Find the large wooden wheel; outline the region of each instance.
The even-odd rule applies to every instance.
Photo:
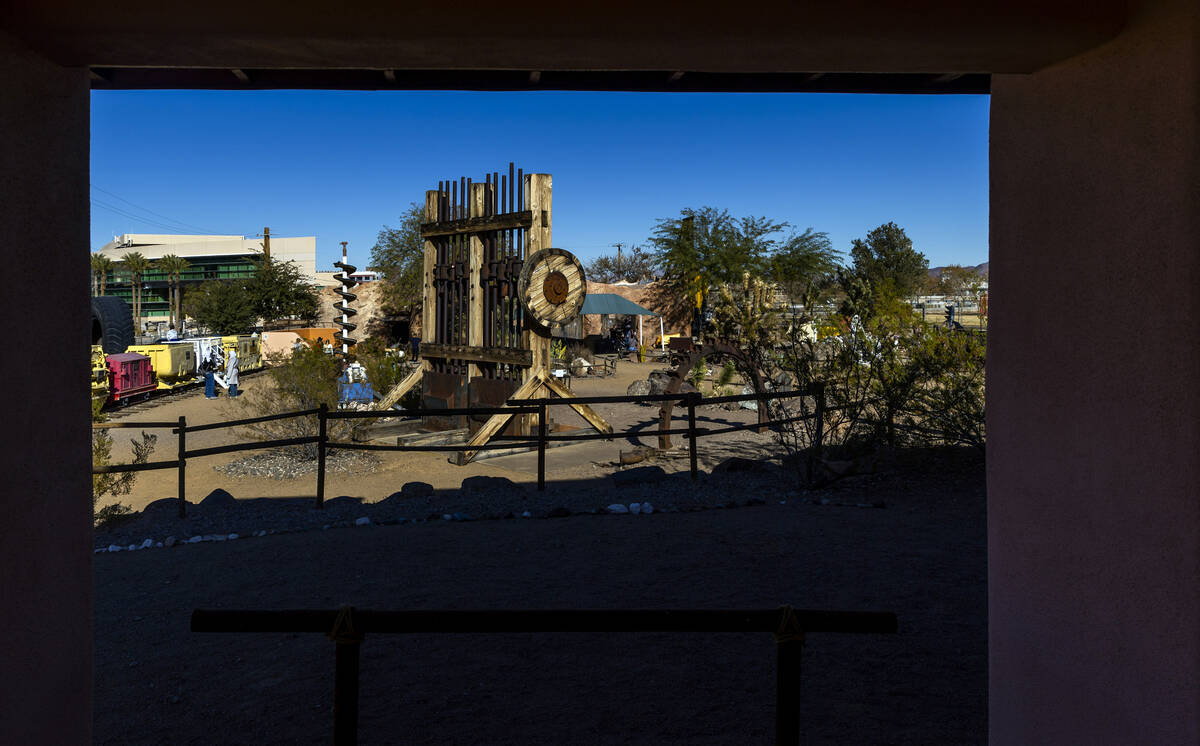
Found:
[[[586,279],[582,265],[574,255],[564,249],[550,248],[537,251],[525,261],[518,282],[518,296],[529,315],[544,326],[567,324],[579,314],[586,296]]]

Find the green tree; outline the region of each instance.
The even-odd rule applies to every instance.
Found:
[[[130,280],[132,291],[132,307],[135,329],[135,333],[141,333],[141,289],[143,277],[146,271],[152,267],[152,262],[139,252],[134,251],[124,254],[121,258],[121,262]]]
[[[659,220],[649,241],[653,248],[653,262],[662,274],[663,286],[683,302],[702,305],[711,288],[727,283],[741,283],[744,272],[760,277],[766,274],[770,257],[779,244],[774,235],[787,227],[787,223],[778,223],[763,217],[750,216],[735,220],[726,210],[703,206],[700,210],[684,209],[678,219]]]
[[[168,302],[170,323],[179,327],[182,320],[182,308],[181,295],[182,287],[181,278],[182,272],[191,266],[188,261],[176,255],[168,254],[160,258],[157,263],[159,268],[166,274],[168,283]]]
[[[597,282],[610,283],[622,281],[631,282],[640,282],[655,278],[654,258],[640,247],[635,246],[629,253],[620,255],[619,263],[617,254],[601,255],[586,266],[586,276],[588,280]]]
[[[371,248],[371,268],[382,273],[381,286],[381,304],[388,313],[415,315],[423,300],[423,270],[424,242],[420,233],[420,226],[424,218],[423,206],[413,202],[401,216],[399,225],[395,228],[386,225],[379,231],[375,245]]]
[[[807,228],[803,233],[793,233],[779,248],[770,259],[770,276],[788,295],[794,301],[798,300],[807,306],[817,299],[818,292],[829,286],[838,269],[841,256],[833,247],[827,233]]]
[[[903,300],[919,291],[928,273],[928,261],[924,254],[913,248],[913,244],[902,228],[890,221],[869,232],[865,240],[855,239],[851,246],[852,274],[868,286],[871,294],[864,317],[873,315],[881,308],[896,300]]]
[[[184,306],[188,315],[201,325],[207,327],[214,333],[220,335],[244,334],[253,327],[258,316],[249,294],[238,280],[211,280],[189,292]]]
[[[292,317],[311,319],[316,316],[319,297],[308,278],[293,261],[283,262],[263,255],[254,261],[255,267],[254,275],[243,287],[254,315],[263,319],[264,323],[270,323],[282,319]]]
[[[100,296],[105,294],[108,273],[112,270],[113,264],[112,260],[105,256],[99,253],[91,253],[90,263],[93,283],[93,295]]]

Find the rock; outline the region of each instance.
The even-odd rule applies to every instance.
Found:
[[[628,486],[661,481],[666,475],[664,469],[660,466],[645,466],[615,472],[612,476],[614,483],[619,486]]]
[[[551,509],[547,514],[547,518],[569,517],[572,513],[569,509],[560,506]]]
[[[531,511],[526,510],[521,513],[521,517],[526,518],[531,518],[532,516],[530,512]]]
[[[216,488],[200,501],[199,506],[206,508],[227,508],[235,506],[237,502],[235,498],[229,493],[223,489]]]
[[[655,395],[665,393],[670,384],[671,376],[668,370],[658,369],[651,372],[647,378],[650,388],[650,394]]]
[[[474,494],[491,491],[521,491],[520,487],[511,480],[503,477],[485,476],[470,476],[463,480],[461,487],[462,493]]]
[[[456,512],[452,514],[452,520],[459,522],[467,521],[471,520],[471,516],[469,514],[461,512]]]
[[[114,544],[110,544],[107,549],[108,552],[118,552],[122,551],[122,547]]]
[[[371,525],[371,520],[368,516],[363,516],[355,519],[355,526],[364,526]]]
[[[228,540],[236,540],[239,538],[239,534],[235,533],[230,533],[227,537]]]
[[[146,538],[139,547],[140,549],[151,548],[154,544],[154,539]]]
[[[629,512],[635,515],[640,514],[642,509],[641,503],[637,502],[629,503]]]
[[[592,364],[582,357],[576,357],[570,364],[568,367],[572,376],[579,376],[584,375],[590,371]]]
[[[404,484],[401,489],[399,495],[404,498],[428,497],[434,495],[434,489],[432,485],[424,482],[417,481],[415,482],[409,482]]]
[[[104,553],[108,551],[107,548],[96,548],[93,553],[96,554],[100,553]]]
[[[680,384],[679,393],[683,394],[692,393],[696,393],[700,390],[693,385],[689,382],[685,381]]]
[[[354,497],[346,495],[342,495],[329,500],[326,500],[324,504],[326,508],[337,508],[355,506],[360,506],[363,502],[363,498],[359,497]]]
[[[650,395],[651,391],[651,383],[647,380],[636,380],[630,384],[626,391],[626,395],[640,397]]]
[[[164,547],[164,543],[160,541],[156,542],[154,546],[157,548],[162,548]]]
[[[134,551],[138,549],[138,546],[135,544],[129,544],[127,548],[128,551]]]
[[[641,509],[643,514],[652,514],[654,511],[654,506],[650,503],[646,502],[642,504]]]
[[[645,460],[647,451],[639,449],[632,451],[623,451],[619,452],[619,462],[623,465],[629,465],[639,463]]]
[[[762,472],[772,470],[773,465],[768,462],[740,457],[732,457],[723,461],[711,470],[715,474],[726,472],[740,473],[753,472]]]
[[[442,514],[441,517],[442,520],[449,521],[453,519],[453,515],[451,514]]]
[[[167,547],[173,547],[177,542],[176,537],[172,536],[167,536],[163,543]]]
[[[150,503],[143,508],[141,512],[143,516],[152,516],[174,514],[178,512],[179,506],[179,502],[177,498],[161,498]]]
[[[609,513],[616,514],[625,514],[629,512],[629,509],[623,504],[615,503],[610,505],[606,508]]]
[[[189,538],[186,543],[192,544],[199,543],[203,541],[203,536],[197,535]]]

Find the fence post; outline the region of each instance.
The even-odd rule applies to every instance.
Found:
[[[182,519],[186,517],[186,492],[185,488],[186,476],[186,461],[185,457],[186,449],[186,420],[185,416],[179,416],[178,422],[178,517]]]
[[[822,445],[824,430],[825,402],[825,382],[817,382],[815,386],[815,395],[816,403],[815,418],[816,422],[814,436],[810,449],[808,464],[808,474],[809,484],[813,483],[816,468],[818,467]]]
[[[342,607],[329,634],[335,643],[334,702],[334,746],[352,746],[357,743],[357,734],[359,699],[360,652],[363,634],[354,627],[354,607]]]
[[[547,413],[548,409],[544,397],[539,403],[538,444],[538,490],[543,491],[545,487],[545,460],[547,425]]]
[[[777,746],[800,746],[800,699],[802,656],[804,643],[803,632],[788,635],[776,634],[777,654],[777,663],[776,742]]]
[[[686,399],[688,414],[688,429],[689,447],[690,473],[692,481],[696,481],[698,477],[697,432],[695,414],[695,406],[698,393],[693,392],[686,395]]]
[[[322,402],[319,407],[318,455],[317,485],[316,492],[316,508],[322,509],[324,500],[327,423],[328,405]]]

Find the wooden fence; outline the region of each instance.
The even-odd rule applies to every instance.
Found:
[[[365,634],[550,633],[572,632],[773,633],[776,644],[776,694],[775,743],[781,746],[797,746],[801,742],[800,699],[802,653],[807,634],[820,633],[895,634],[898,620],[891,612],[799,610],[786,606],[775,609],[731,610],[451,610],[368,611],[345,607],[332,610],[194,610],[191,620],[192,632],[229,633],[324,633],[335,642],[334,700],[334,745],[348,746],[357,742],[360,650]]]
[[[810,475],[822,448],[826,409],[824,386],[819,384],[806,391],[775,392],[703,398],[698,392],[636,396],[625,395],[511,400],[509,406],[372,411],[332,411],[324,404],[314,409],[200,425],[189,426],[181,415],[176,422],[119,422],[94,424],[95,429],[169,429],[178,436],[177,459],[137,464],[122,464],[93,467],[93,474],[127,472],[174,468],[178,470],[178,512],[180,519],[186,516],[186,466],[189,459],[234,452],[310,444],[317,445],[316,508],[323,508],[324,500],[327,452],[331,449],[374,451],[425,452],[458,452],[535,447],[538,455],[538,490],[545,490],[546,450],[548,443],[655,436],[686,435],[689,445],[690,473],[693,480],[699,476],[697,443],[698,439],[751,429],[761,431],[805,420],[815,420],[815,434],[807,456]],[[331,441],[328,434],[328,421],[344,419],[379,419],[487,415],[517,415],[536,414],[539,422],[536,435],[481,445],[389,445]],[[658,430],[570,435],[550,435],[546,427],[549,407],[607,403],[654,403],[678,402],[687,407],[687,427],[671,429],[665,413]],[[711,428],[697,426],[696,405],[754,401],[764,408],[769,402],[806,396],[813,397],[816,406],[811,414]],[[300,417],[318,417],[317,435],[240,443],[190,450],[186,446],[186,434]]]

